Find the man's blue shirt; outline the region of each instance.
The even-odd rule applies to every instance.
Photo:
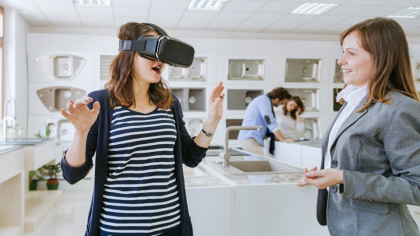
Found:
[[[273,104],[270,98],[266,95],[260,95],[252,100],[250,104],[247,106],[244,119],[243,118],[242,126],[263,126],[262,130],[256,131],[258,130],[241,130],[239,133],[238,140],[242,141],[247,139],[252,138],[256,140],[261,146],[264,146],[263,140],[265,137],[268,128],[272,133],[278,129],[279,129],[274,116],[272,109]],[[270,124],[267,124],[264,118],[266,116],[269,118]]]

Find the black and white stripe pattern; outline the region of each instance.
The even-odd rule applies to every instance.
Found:
[[[176,139],[176,129],[173,115],[170,109],[166,110],[157,109],[150,113],[144,114],[121,107],[116,107],[111,125],[108,160],[108,176],[105,183],[100,224],[101,235],[155,235],[172,230],[180,225],[180,211],[175,171],[174,155],[173,151]]]

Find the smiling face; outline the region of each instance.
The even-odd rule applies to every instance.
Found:
[[[286,108],[288,112],[291,112],[297,109],[298,107],[297,103],[293,100],[291,100],[287,103]]]
[[[132,70],[134,78],[140,81],[141,82],[153,83],[157,83],[160,81],[160,77],[164,66],[164,63],[161,62],[156,60],[154,61],[141,57],[136,53],[135,53],[133,65],[133,70]],[[157,36],[159,35],[156,31],[151,31],[146,33],[146,35],[153,35]]]
[[[369,80],[373,74],[374,68],[373,60],[371,57],[370,53],[361,47],[361,43],[359,35],[357,31],[353,31],[345,37],[342,47],[343,51],[343,56],[338,60],[338,64],[341,65],[343,71],[344,77],[344,82],[350,85],[354,85],[358,88],[362,87],[368,84]]]

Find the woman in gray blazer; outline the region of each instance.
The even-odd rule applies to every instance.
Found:
[[[299,182],[298,186],[313,185],[318,188],[317,218],[321,225],[327,225],[331,235],[346,236],[358,236],[387,235],[392,236],[405,235],[409,236],[420,235],[418,227],[410,214],[406,204],[420,205],[420,105],[415,89],[410,63],[408,44],[401,26],[395,20],[383,18],[374,18],[357,24],[344,31],[339,38],[344,53],[338,62],[342,67],[346,86],[339,94],[337,99],[344,103],[337,116],[324,137],[322,148],[322,159],[321,170],[313,169],[304,171],[304,178]]]

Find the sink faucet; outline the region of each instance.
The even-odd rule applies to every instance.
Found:
[[[314,134],[313,129],[309,128],[305,128],[304,131],[305,133],[305,131],[309,131],[310,133],[310,138],[311,140],[309,141],[314,141]]]
[[[224,151],[220,153],[220,157],[223,158],[223,167],[225,168],[229,167],[229,163],[230,157],[229,150],[230,150],[228,146],[229,134],[230,131],[245,130],[261,130],[262,128],[262,126],[231,126],[226,129],[225,138],[225,144]]]
[[[7,99],[4,105],[3,115],[3,129],[2,140],[5,141],[7,137],[7,129],[11,127],[15,127],[16,123],[15,112],[16,107],[15,100],[12,98],[8,98],[10,99]],[[10,103],[12,103],[12,115],[8,116],[6,115],[7,111],[7,105]],[[9,124],[11,125],[8,125]]]

